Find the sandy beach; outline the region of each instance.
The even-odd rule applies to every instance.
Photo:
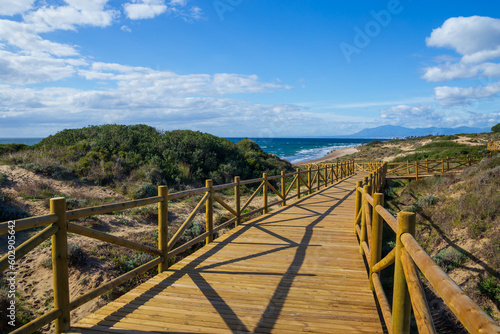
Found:
[[[355,153],[358,151],[357,147],[351,147],[347,148],[339,149],[334,150],[328,154],[321,158],[314,159],[300,162],[293,164],[299,166],[312,163],[320,163],[333,160],[340,157],[351,154]]]

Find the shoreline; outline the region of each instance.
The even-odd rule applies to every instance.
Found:
[[[316,163],[320,163],[328,161],[358,152],[358,148],[356,147],[349,147],[347,148],[335,149],[323,157],[309,160],[293,163],[293,165],[300,166],[307,164]]]

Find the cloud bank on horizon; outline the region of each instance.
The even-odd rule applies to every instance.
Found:
[[[470,110],[470,104],[495,103],[500,91],[500,64],[496,62],[500,56],[500,19],[482,16],[452,17],[422,38],[428,48],[450,49],[459,57],[447,55],[435,58],[436,64],[411,71],[423,70],[422,81],[433,86],[435,102],[413,103],[411,97],[394,105],[365,101],[358,106],[348,107],[359,102],[353,100],[343,104],[347,112],[338,114],[334,107],[315,107],[312,96],[301,92],[308,91],[303,80],[282,80],[253,66],[251,59],[240,59],[249,64],[245,73],[210,71],[206,73],[180,72],[137,65],[146,62],[138,57],[134,64],[105,61],[106,45],[97,47],[88,41],[101,32],[111,31],[131,37],[148,22],[166,21],[175,22],[176,26],[196,30],[197,23],[217,20],[217,15],[189,0],[131,0],[118,5],[107,0],[77,0],[53,1],[23,0],[0,0],[0,137],[44,136],[66,128],[74,128],[93,124],[114,123],[128,124],[145,123],[164,129],[186,128],[227,136],[257,136],[266,137],[319,135],[352,133],[364,127],[384,124],[430,126],[489,126],[500,122],[500,113],[495,105],[485,110]],[[463,79],[476,84],[471,86],[455,85]],[[238,43],[238,36],[234,36],[233,43]],[[182,49],[183,45],[176,45],[174,49]],[[277,79],[261,79],[270,76]]]

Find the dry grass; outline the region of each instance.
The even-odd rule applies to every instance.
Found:
[[[461,283],[466,292],[481,306],[496,319],[500,319],[500,237],[500,168],[500,155],[492,158],[486,158],[477,165],[466,169],[459,175],[448,175],[421,179],[417,181],[391,181],[392,188],[386,191],[386,196],[389,200],[388,205],[393,212],[404,211],[417,212],[417,238],[424,248],[445,271],[455,280]]]

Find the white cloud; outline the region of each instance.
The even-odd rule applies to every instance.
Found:
[[[448,63],[438,66],[426,68],[423,78],[430,82],[437,82],[468,78],[475,78],[480,76],[489,77],[500,77],[500,64],[488,62],[477,64],[472,64],[460,62],[458,63]]]
[[[420,127],[433,126],[442,121],[444,116],[442,112],[435,111],[430,105],[420,105],[414,106],[402,105],[398,105],[380,111],[381,118],[388,121],[390,124],[397,125],[406,125],[411,124]]]
[[[173,129],[185,127],[188,123],[190,128],[206,131],[238,135],[237,131],[243,131],[277,136],[301,128],[301,124],[311,118],[302,116],[302,108],[292,105],[263,105],[227,98],[191,96],[175,96],[162,94],[146,89],[138,90],[121,87],[107,90],[81,90],[57,87],[40,89],[18,88],[0,84],[0,131],[6,136],[14,134],[17,127],[30,128],[44,135],[55,126],[59,129],[68,124],[72,127],[79,127],[91,124],[100,124],[112,122],[126,124],[147,123],[165,129]]]
[[[465,88],[444,86],[435,88],[435,94],[436,98],[441,104],[446,106],[461,105],[469,103],[470,100],[479,99],[492,98],[497,96],[500,92],[500,81],[485,86],[477,87],[471,87]]]
[[[0,0],[0,15],[4,15],[8,16],[12,15],[21,14],[31,9],[34,2],[34,0]]]
[[[446,20],[442,26],[433,30],[431,34],[426,40],[427,46],[432,47],[442,47],[454,49],[462,58],[456,61],[444,58],[445,62],[438,65],[425,68],[425,72],[422,77],[429,82],[440,82],[463,79],[476,79],[483,85],[471,87],[461,87],[443,86],[435,88],[435,98],[443,105],[448,106],[468,104],[472,100],[477,100],[496,97],[500,91],[500,83],[487,83],[486,78],[490,79],[500,77],[500,63],[493,61],[500,57],[500,19],[477,16],[470,17],[456,17]]]
[[[107,1],[96,0],[84,1],[78,1],[70,0],[68,6],[51,7],[42,7],[35,11],[28,13],[24,18],[26,23],[32,27],[37,33],[48,32],[59,30],[75,30],[79,26],[87,26],[106,27],[110,25],[115,17],[119,16],[119,12],[115,10],[105,10],[104,7]]]
[[[163,0],[141,0],[133,3],[128,3],[124,4],[124,9],[127,17],[133,20],[144,19],[149,19],[164,13],[168,10]]]
[[[124,25],[120,28],[122,31],[128,32],[132,32],[132,31],[128,26]]]
[[[46,52],[59,56],[73,56],[79,54],[73,46],[54,42],[41,38],[34,29],[33,27],[23,22],[19,22],[7,20],[0,20],[0,40],[2,40],[13,46],[25,51]]]
[[[69,77],[75,73],[74,66],[82,65],[85,63],[76,60],[69,62],[63,59],[59,59],[53,58],[47,54],[42,53],[35,55],[22,55],[0,50],[0,82],[12,84],[30,84],[51,81],[55,81]]]
[[[500,19],[490,18],[492,17],[471,16],[473,17],[456,17],[448,19],[441,27],[433,30],[430,37],[426,38],[427,46],[442,47],[448,47],[453,49],[458,53],[466,57],[467,61],[481,62],[490,59],[500,57]]]
[[[488,17],[473,16],[471,17],[456,17],[446,20],[442,26],[433,30],[430,36],[425,39],[428,47],[445,47],[453,49],[462,56],[459,62],[452,62],[448,61],[441,65],[426,68],[423,78],[430,82],[445,81],[481,76],[500,77],[500,64],[485,61],[500,58],[500,19]]]
[[[290,86],[261,82],[257,75],[247,75],[220,73],[212,75],[204,74],[198,74],[180,75],[173,72],[165,71],[156,71],[148,68],[140,67],[131,67],[118,64],[102,63],[93,63],[91,69],[83,69],[79,71],[79,74],[88,80],[109,80],[116,81],[118,87],[132,91],[147,91],[147,94],[153,94],[159,97],[163,95],[186,96],[212,96],[242,93],[262,93],[274,90],[285,89],[291,89]]]
[[[134,0],[123,5],[125,13],[128,18],[133,20],[146,19],[150,19],[155,17],[164,13],[169,13],[182,18],[187,21],[197,20],[203,18],[203,13],[202,9],[196,6],[188,7],[188,0],[171,0],[166,3],[165,0]]]

